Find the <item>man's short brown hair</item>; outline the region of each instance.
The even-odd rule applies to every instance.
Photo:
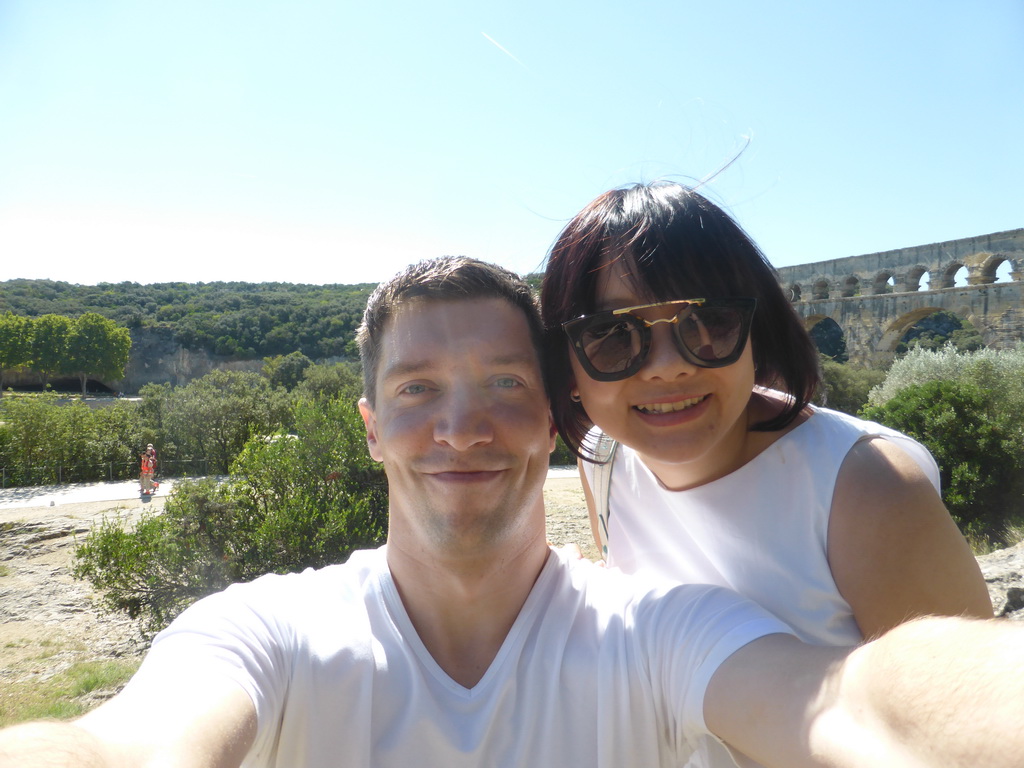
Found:
[[[370,297],[356,336],[362,364],[364,394],[372,408],[375,404],[375,391],[383,334],[388,321],[395,313],[397,308],[410,300],[441,301],[501,298],[522,310],[526,318],[539,367],[543,362],[543,330],[537,298],[529,286],[516,274],[497,265],[466,257],[441,257],[436,259],[424,260],[410,266],[386,282],[379,284]]]

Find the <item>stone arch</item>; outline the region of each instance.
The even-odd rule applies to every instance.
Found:
[[[814,280],[812,291],[812,300],[824,300],[829,298],[830,288],[829,282],[825,277],[820,277]]]
[[[849,358],[846,341],[846,331],[834,318],[825,314],[817,314],[805,319],[805,326],[819,352],[840,362],[846,362]]]
[[[916,292],[921,290],[921,280],[923,276],[930,275],[930,271],[925,265],[917,264],[908,269],[904,278],[905,290],[911,292]],[[935,287],[929,284],[929,290]]]
[[[960,269],[967,268],[969,273],[968,265],[961,261],[954,261],[945,265],[938,270],[939,274],[939,282],[941,283],[933,288],[951,288],[955,286],[955,278]]]
[[[1009,259],[1011,266],[1011,279],[1015,282],[1024,281],[1024,258],[1013,258]]]
[[[840,285],[840,296],[846,298],[855,296],[859,294],[860,284],[860,279],[855,275],[850,274],[846,276],[842,281]]]
[[[978,284],[989,284],[997,282],[997,272],[1002,265],[1007,262],[1010,264],[1011,280],[1013,272],[1019,272],[1019,267],[1017,263],[1006,254],[997,253],[991,254],[977,268]]]
[[[877,345],[877,351],[889,354],[894,354],[897,346],[904,335],[912,326],[925,317],[943,310],[941,306],[926,306],[907,312],[893,320],[884,331]]]
[[[872,280],[871,293],[877,295],[890,293],[895,290],[895,273],[891,270],[881,270],[875,274]]]
[[[802,288],[799,283],[793,282],[788,285],[789,299],[793,303],[801,301],[802,292]]]
[[[983,319],[978,317],[969,306],[951,306],[928,305],[905,313],[891,322],[884,332],[876,347],[877,351],[890,355],[895,353],[898,345],[904,336],[911,328],[930,315],[938,313],[944,313],[957,316],[965,330],[976,330],[984,339],[987,331]]]

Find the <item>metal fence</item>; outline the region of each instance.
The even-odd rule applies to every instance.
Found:
[[[47,464],[27,466],[0,467],[0,488],[101,481],[127,480],[138,477],[140,473],[140,466],[138,461],[130,462],[105,462],[89,464]],[[209,460],[205,459],[185,459],[159,460],[157,467],[157,476],[178,478],[183,477],[195,477],[208,475]]]

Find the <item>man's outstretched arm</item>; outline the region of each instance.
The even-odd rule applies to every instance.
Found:
[[[945,768],[1021,768],[1024,756],[1024,626],[1003,621],[925,618],[899,626],[878,640],[854,649],[808,647],[790,636],[770,635],[746,646],[725,662],[712,679],[705,702],[705,718],[710,729],[732,746],[768,766],[941,766]]]
[[[255,709],[247,694],[236,684],[228,680],[202,679],[198,676],[178,675],[176,680],[138,678],[119,695],[76,721],[65,723],[52,721],[23,724],[0,732],[0,768],[143,768],[157,765],[163,768],[238,768],[253,741],[256,727]]]

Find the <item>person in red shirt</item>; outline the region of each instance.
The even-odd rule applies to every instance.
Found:
[[[141,455],[141,493],[144,495],[151,495],[154,489],[153,476],[155,468],[155,457],[150,455],[148,450]]]

